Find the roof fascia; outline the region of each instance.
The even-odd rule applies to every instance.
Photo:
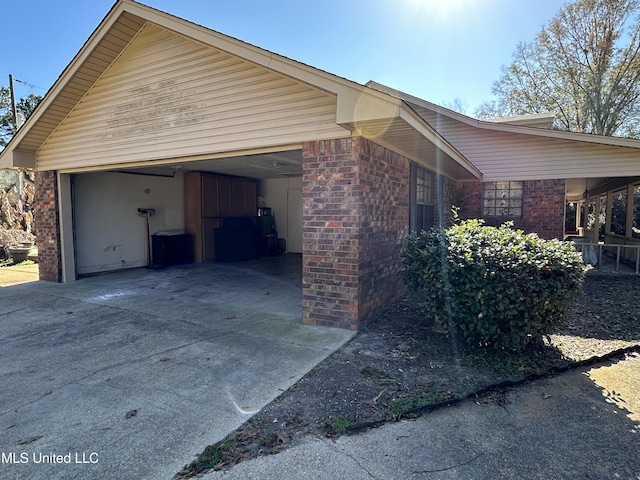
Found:
[[[0,169],[31,169],[35,168],[35,154],[31,152],[27,152],[23,151],[5,148],[0,154]]]
[[[401,111],[401,118],[417,131],[434,144],[435,146],[446,154],[476,178],[481,180],[483,176],[481,171],[474,165],[461,153],[415,111],[410,105],[405,103],[405,107]]]
[[[132,4],[127,0],[118,0],[104,18],[85,43],[81,49],[63,71],[55,82],[46,93],[43,99],[25,123],[16,133],[9,143],[0,154],[0,168],[24,168],[19,165],[26,157],[17,151],[13,155],[8,152],[14,152],[14,145],[17,146],[30,129],[47,109],[77,71],[79,67],[93,51],[100,41],[119,17],[125,9],[125,7]],[[25,168],[35,168],[35,155],[33,155],[33,165]]]

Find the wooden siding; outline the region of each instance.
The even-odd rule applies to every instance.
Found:
[[[592,177],[640,176],[640,149],[622,147],[541,136],[489,130],[475,127],[437,113],[424,107],[413,104],[417,112],[434,128],[482,172],[484,181],[562,179]]]
[[[188,39],[153,24],[147,24],[39,150],[37,156],[37,166],[39,170],[69,169],[157,160],[298,143],[306,140],[349,136],[349,131],[336,125],[336,96],[332,95],[220,51]]]

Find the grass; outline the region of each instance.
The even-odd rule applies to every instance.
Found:
[[[238,441],[237,435],[234,432],[221,441],[213,445],[208,446],[195,460],[188,465],[185,471],[198,472],[202,472],[206,470],[219,468],[222,465],[231,463],[232,464],[236,463],[235,459],[239,458]]]
[[[31,260],[27,260],[17,263],[15,263],[13,259],[9,258],[10,259],[1,260],[0,263],[0,268],[3,267],[24,266],[31,265],[35,264],[35,262]]]
[[[338,436],[343,435],[347,432],[348,428],[351,424],[351,421],[343,417],[336,417],[334,418],[328,419],[326,424],[327,428],[327,433],[331,436]]]
[[[439,404],[451,398],[451,394],[437,390],[429,390],[417,396],[414,395],[396,399],[392,402],[389,409],[390,411],[391,418],[396,421],[400,420],[402,418],[409,418],[417,415],[420,409],[432,405]]]

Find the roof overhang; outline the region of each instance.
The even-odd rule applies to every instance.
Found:
[[[549,114],[541,114],[517,117],[513,118],[514,124],[510,122],[508,118],[503,118],[491,120],[482,120],[473,118],[403,92],[394,89],[370,80],[366,85],[371,88],[397,97],[409,103],[423,107],[434,112],[479,129],[516,133],[543,137],[621,147],[639,148],[640,140],[635,139],[565,131],[552,129],[540,128],[540,121],[549,118]],[[532,118],[527,126],[526,118]]]
[[[401,99],[386,94],[381,98],[378,91],[359,85],[356,89],[338,94],[338,104],[337,123],[350,130],[354,134],[368,138],[381,144],[432,170],[458,180],[476,180],[482,178],[482,173],[453,146],[422,118],[415,111],[408,103]]]

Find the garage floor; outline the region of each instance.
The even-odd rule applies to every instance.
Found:
[[[3,454],[2,478],[128,478],[169,479],[206,446],[223,438],[353,336],[351,332],[301,324],[301,256],[287,255],[243,264],[205,264],[174,267],[161,270],[138,269],[88,277],[66,284],[36,282],[0,288],[0,419],[0,450]],[[60,454],[60,462],[45,461]]]

